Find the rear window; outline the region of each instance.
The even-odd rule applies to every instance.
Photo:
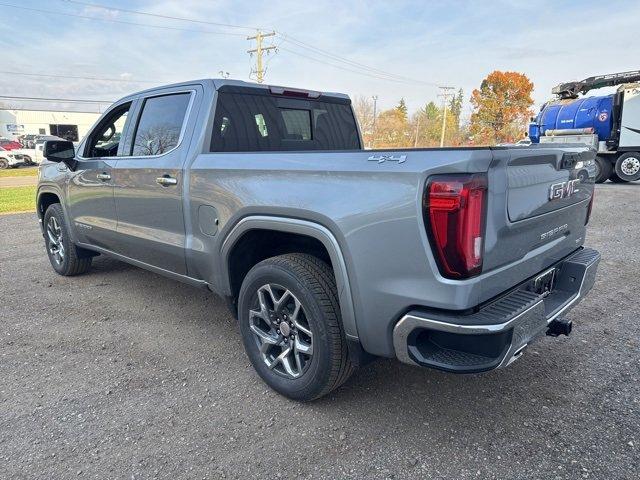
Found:
[[[355,120],[349,104],[312,100],[287,98],[268,95],[219,92],[210,148],[211,152],[228,152],[314,150],[356,150],[361,148]]]
[[[138,122],[132,148],[132,156],[151,156],[166,153],[177,146],[190,98],[190,93],[180,93],[148,98],[145,100],[141,115]]]

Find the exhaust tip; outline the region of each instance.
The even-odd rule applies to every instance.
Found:
[[[547,334],[549,336],[556,337],[562,335],[569,336],[572,330],[572,321],[564,319],[556,319],[551,322],[548,327]]]

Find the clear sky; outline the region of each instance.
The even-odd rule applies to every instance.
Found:
[[[404,96],[411,111],[436,98],[438,83],[465,89],[465,101],[488,73],[496,69],[523,72],[534,82],[536,106],[549,98],[552,85],[593,75],[640,69],[640,1],[499,0],[495,1],[341,1],[139,0],[85,0],[90,3],[211,22],[274,29],[325,52],[377,70],[364,70],[278,37],[271,41],[281,49],[269,58],[266,83],[363,95],[378,95],[380,108],[390,107]],[[0,0],[0,71],[126,79],[122,82],[18,76],[0,72],[0,91],[7,95],[115,100],[125,94],[158,84],[204,77],[218,77],[221,70],[238,79],[249,80],[251,43],[245,39],[252,30],[170,20],[98,8],[62,0]],[[424,82],[393,82],[378,70]],[[25,8],[75,15],[67,16],[29,10]],[[160,29],[125,22],[171,27]],[[6,7],[8,3],[24,9]]]

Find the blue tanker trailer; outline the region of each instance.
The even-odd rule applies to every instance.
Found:
[[[609,179],[615,182],[635,181],[640,179],[640,82],[640,70],[615,74],[591,77],[581,81],[561,84],[551,90],[557,98],[544,104],[540,111],[529,126],[529,137],[533,143],[586,143],[599,151],[596,160],[598,168],[597,182],[601,183]],[[584,94],[593,89],[619,85],[615,94],[579,98],[579,94]]]

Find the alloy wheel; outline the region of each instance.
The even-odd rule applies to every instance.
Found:
[[[58,265],[60,265],[64,262],[65,252],[63,241],[63,235],[62,230],[55,216],[51,216],[47,224],[46,235],[47,233],[47,247],[51,256]]]
[[[633,157],[628,157],[621,162],[620,169],[625,175],[631,176],[635,176],[640,170],[640,159]]]
[[[304,373],[310,364],[313,353],[313,335],[303,306],[296,296],[289,290],[277,284],[266,284],[258,288],[254,304],[254,309],[249,310],[249,326],[262,358],[268,368],[285,377],[293,379],[298,378]]]

